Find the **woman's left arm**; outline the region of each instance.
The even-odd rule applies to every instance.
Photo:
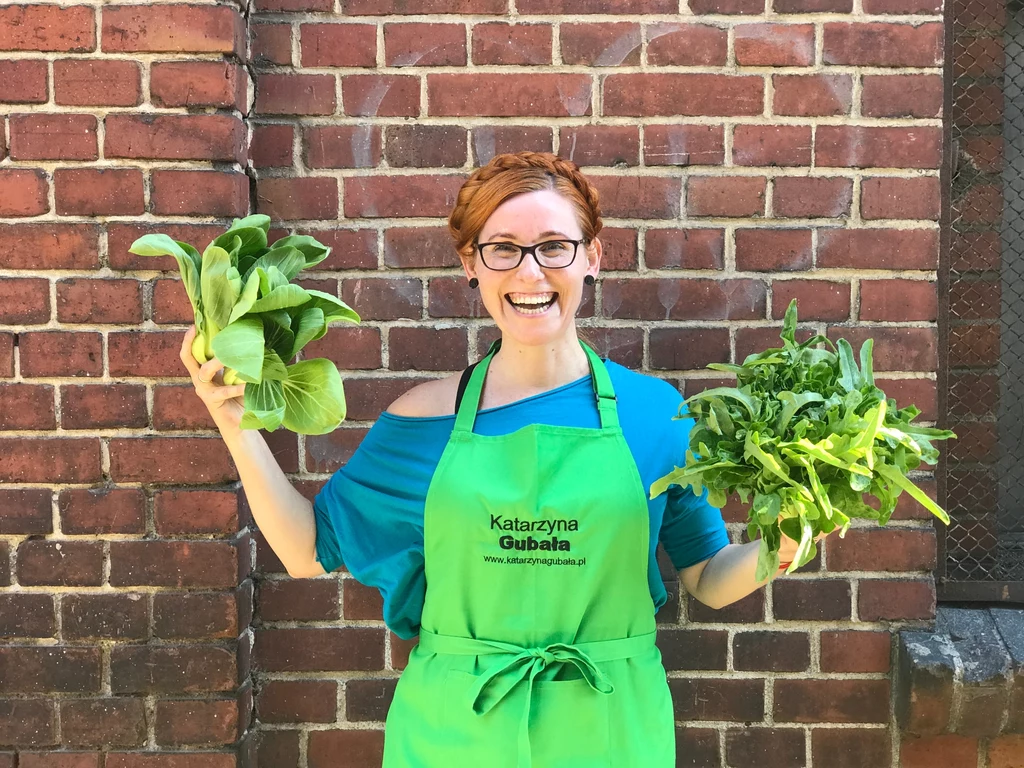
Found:
[[[756,540],[745,544],[730,544],[717,552],[712,558],[680,571],[680,576],[689,593],[696,599],[714,609],[719,609],[745,597],[776,578],[784,572],[784,568],[780,568],[762,582],[755,579],[760,542]],[[798,543],[783,534],[779,554],[781,563],[791,562],[796,554]]]

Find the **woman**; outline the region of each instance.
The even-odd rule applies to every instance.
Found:
[[[193,331],[186,335],[181,355],[234,456],[258,525],[293,577],[311,577],[345,565],[357,580],[381,589],[386,623],[402,638],[420,637],[399,680],[386,722],[384,767],[591,768],[668,768],[675,764],[673,708],[660,653],[655,644],[655,612],[666,600],[654,553],[660,539],[692,596],[713,607],[725,606],[762,586],[754,577],[759,544],[730,545],[719,512],[677,485],[653,501],[646,493],[653,481],[682,462],[691,421],[673,421],[681,398],[671,385],[602,360],[578,339],[575,319],[585,284],[594,284],[602,258],[598,194],[574,164],[544,152],[499,155],[467,179],[448,222],[467,277],[502,334],[486,356],[467,372],[416,386],[392,404],[370,431],[357,452],[309,504],[291,487],[257,432],[239,430],[242,388],[218,386],[219,360],[199,366],[189,352]],[[781,557],[795,553],[796,543],[786,540]]]

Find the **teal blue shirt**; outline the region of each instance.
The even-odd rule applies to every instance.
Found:
[[[384,603],[383,616],[388,627],[404,640],[418,635],[425,593],[423,522],[426,493],[454,425],[454,415],[411,418],[384,413],[370,430],[351,459],[329,479],[314,500],[317,558],[327,572],[345,565],[359,582],[380,589]],[[616,394],[621,426],[646,491],[659,478],[684,462],[692,419],[675,420],[682,396],[668,383],[609,362],[607,366]],[[677,570],[707,560],[730,542],[720,512],[688,489],[672,486],[668,492],[649,501],[650,531],[648,582],[656,610],[667,601],[655,554],[659,539]],[[474,430],[485,435],[504,435],[530,424],[599,428],[600,424],[589,376],[536,396],[479,412]]]

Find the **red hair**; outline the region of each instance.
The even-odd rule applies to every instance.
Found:
[[[519,194],[543,190],[554,190],[566,198],[574,207],[584,238],[589,245],[602,229],[598,192],[582,173],[576,164],[550,153],[524,151],[497,155],[485,165],[475,170],[461,187],[448,223],[458,254],[465,259],[472,258],[476,241],[488,218],[505,201]]]

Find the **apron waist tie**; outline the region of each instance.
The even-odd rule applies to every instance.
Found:
[[[486,714],[503,699],[521,682],[527,678],[527,698],[519,730],[519,768],[531,768],[529,733],[529,718],[535,679],[548,666],[558,663],[571,663],[577,667],[586,681],[596,692],[607,695],[613,692],[614,686],[604,673],[596,666],[596,662],[624,659],[643,653],[655,645],[655,632],[626,638],[573,644],[553,643],[543,647],[526,647],[506,642],[440,634],[421,629],[419,643],[424,652],[465,655],[485,655],[500,654],[509,656],[509,660],[494,665],[479,676],[472,689],[472,709],[478,715]]]

